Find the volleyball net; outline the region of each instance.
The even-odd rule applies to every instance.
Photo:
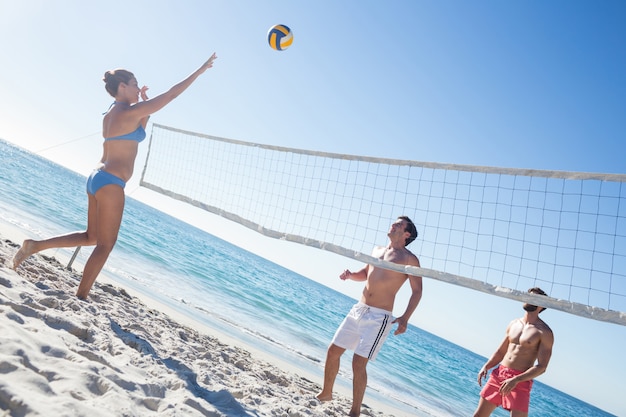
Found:
[[[141,186],[193,205],[243,225],[266,236],[318,248],[381,267],[458,285],[498,296],[536,304],[589,318],[626,325],[626,175],[498,168],[422,162],[338,154],[280,147],[221,138],[153,124],[148,153],[140,182]],[[420,236],[408,248],[420,258],[421,268],[390,263],[369,256],[374,246],[386,245],[389,226],[400,215],[408,215],[417,227]],[[527,289],[540,286],[550,297],[528,294]]]

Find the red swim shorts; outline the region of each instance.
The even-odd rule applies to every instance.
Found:
[[[499,392],[499,388],[505,380],[521,374],[523,372],[500,365],[493,370],[487,382],[481,391],[480,395],[486,400],[496,405],[500,405],[506,410],[516,410],[524,412],[529,412],[530,393],[533,381],[531,380],[520,382],[516,386],[508,395],[504,396]]]

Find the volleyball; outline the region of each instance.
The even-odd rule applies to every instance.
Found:
[[[268,41],[270,46],[274,49],[280,51],[287,49],[292,43],[293,39],[293,35],[289,27],[285,25],[279,24],[271,27],[268,32]]]

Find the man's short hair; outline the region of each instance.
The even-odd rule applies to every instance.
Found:
[[[528,290],[528,293],[536,294],[540,295],[547,296],[547,295],[541,288],[537,287],[533,287]],[[544,307],[540,307],[543,309],[539,312],[542,312],[548,308]]]
[[[533,287],[528,290],[529,293],[532,293],[547,296],[547,295],[541,288],[537,287]]]
[[[416,227],[411,219],[407,216],[399,216],[398,219],[406,221],[406,223],[405,232],[409,232],[410,236],[406,238],[405,242],[405,246],[407,246],[417,238],[418,234]]]

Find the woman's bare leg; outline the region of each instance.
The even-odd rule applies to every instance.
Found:
[[[96,200],[92,195],[88,194],[88,223],[87,230],[83,232],[75,232],[64,235],[58,236],[43,240],[34,240],[28,239],[24,241],[21,247],[14,256],[12,262],[13,269],[17,269],[22,262],[30,256],[34,254],[47,249],[83,246],[90,246],[95,244],[97,231],[95,227],[96,225]]]
[[[117,240],[119,229],[121,224],[125,200],[124,189],[118,186],[112,184],[103,187],[97,191],[95,198],[95,214],[96,246],[85,265],[82,278],[76,294],[78,298],[86,299],[97,277],[104,265]]]

